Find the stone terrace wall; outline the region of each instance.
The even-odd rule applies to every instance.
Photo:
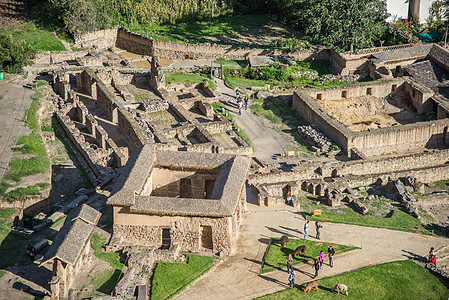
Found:
[[[142,133],[137,123],[131,115],[126,109],[120,108],[118,111],[118,130],[122,135],[127,137],[127,141],[133,149],[134,149],[143,145],[146,143],[146,138]]]
[[[174,59],[185,59],[187,54],[193,54],[196,58],[203,59],[214,59],[222,57],[228,59],[245,59],[250,56],[263,55],[285,55],[292,56],[299,60],[312,59],[310,58],[325,60],[329,59],[329,51],[325,50],[292,50],[270,49],[258,49],[244,48],[236,46],[228,45],[211,44],[207,43],[203,44],[192,44],[177,42],[158,40],[142,35],[134,33],[124,28],[119,28],[117,32],[117,37],[116,46],[131,52],[152,56],[157,56],[161,58]]]
[[[101,30],[85,34],[80,37],[75,39],[75,47],[84,48],[92,48],[94,47],[100,49],[105,49],[110,48],[116,46],[117,37],[118,31],[118,27],[116,27],[111,29]]]

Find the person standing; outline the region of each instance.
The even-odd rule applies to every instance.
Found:
[[[247,110],[248,100],[248,96],[245,96],[244,98],[245,106],[245,110]]]
[[[288,255],[286,259],[287,263],[287,272],[289,273],[293,272],[292,263],[293,257],[291,253],[289,254]]]
[[[239,115],[241,115],[241,111],[243,104],[241,100],[239,103],[238,101]]]
[[[292,288],[294,287],[295,273],[293,270],[292,272],[290,272],[288,280],[289,280],[289,287]]]
[[[335,251],[333,247],[332,246],[331,244],[328,249],[329,261],[330,268],[331,267],[333,267],[333,257],[335,253]]]
[[[428,255],[428,260],[430,261],[432,256],[436,255],[435,254],[434,247],[431,247],[429,252]]]
[[[305,225],[304,226],[304,239],[305,241],[309,233],[309,221],[306,221]]]
[[[319,256],[320,269],[322,269],[323,264],[324,260],[324,254],[323,250],[321,250]]]
[[[320,225],[319,221],[316,221],[315,225],[316,227],[316,238],[319,239],[320,239],[320,229],[324,226]]]
[[[319,259],[314,259],[314,262],[312,267],[315,268],[315,274],[313,278],[316,278],[318,276],[318,272],[320,268],[320,264],[318,260]]]

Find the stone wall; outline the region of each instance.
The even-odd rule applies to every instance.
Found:
[[[170,229],[171,243],[177,243],[183,251],[187,251],[198,252],[204,250],[201,246],[201,234],[200,230],[201,226],[211,226],[212,230],[212,239],[213,247],[212,251],[217,252],[223,251],[228,254],[232,252],[235,245],[231,244],[230,217],[218,218],[192,217],[166,217],[168,222],[163,225],[122,225],[115,222],[113,230],[114,236],[121,238],[123,243],[128,243],[151,246],[160,247],[162,243],[162,229],[166,228]],[[157,215],[152,218],[159,218]]]
[[[420,85],[413,82],[405,83],[401,80],[395,80],[391,81],[386,81],[347,88],[340,87],[320,90],[316,89],[307,91],[295,92],[293,95],[292,106],[298,113],[306,121],[315,125],[342,148],[349,156],[352,148],[356,148],[360,154],[369,156],[386,154],[398,151],[405,151],[415,147],[423,147],[432,148],[449,144],[449,136],[444,134],[449,124],[449,119],[442,119],[440,120],[401,125],[356,132],[350,130],[344,124],[328,115],[325,109],[315,100],[316,98],[327,99],[338,99],[343,97],[356,97],[362,95],[366,95],[369,91],[373,96],[384,97],[399,88],[404,88],[411,91],[414,95],[416,104],[417,102],[426,103],[425,98],[431,95],[430,91],[420,87]]]
[[[137,123],[131,115],[126,109],[120,108],[117,115],[118,117],[118,129],[121,134],[126,137],[127,142],[132,148],[132,150],[145,144],[147,139],[142,133]]]
[[[84,48],[96,48],[101,50],[110,48],[115,47],[117,42],[118,28],[116,27],[111,29],[101,30],[84,34],[80,37],[75,39],[75,47]]]

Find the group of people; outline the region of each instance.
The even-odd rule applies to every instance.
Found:
[[[316,239],[320,239],[320,230],[323,226],[321,225],[319,221],[317,221],[315,222],[316,232]],[[309,225],[310,221],[306,221],[306,223],[304,225],[304,240],[306,240],[306,239],[309,234]]]
[[[36,255],[36,249],[30,244],[28,244],[26,253],[33,261]]]
[[[289,287],[293,289],[295,277],[295,273],[292,266],[293,258],[293,254],[289,253],[286,259],[287,263],[287,271],[289,275],[288,279],[289,281]],[[325,255],[323,250],[321,250],[318,258],[313,260],[313,262],[312,266],[315,270],[315,274],[313,278],[314,278],[318,277],[318,273],[320,269],[322,269],[324,263]],[[327,264],[331,267],[333,267],[333,257],[335,253],[335,250],[332,245],[330,245],[327,251],[328,252],[329,264]]]
[[[241,115],[241,111],[243,106],[243,101],[245,105],[245,110],[247,109],[248,101],[248,96],[244,95],[245,96],[241,96],[239,89],[236,90],[236,95],[237,103],[239,111],[239,115]]]

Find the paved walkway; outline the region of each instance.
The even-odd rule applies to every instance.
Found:
[[[279,237],[284,234],[297,238],[304,238],[298,229],[303,228],[304,222],[303,218],[295,209],[284,206],[274,207],[260,207],[254,204],[248,204],[248,209],[244,216],[243,225],[238,241],[236,254],[219,264],[177,296],[175,300],[194,299],[210,299],[213,294],[213,299],[249,299],[278,291],[287,288],[288,276],[285,270],[259,274],[261,263],[271,237]],[[398,260],[402,260],[427,254],[431,246],[436,248],[449,244],[449,239],[381,229],[342,224],[324,223],[321,235],[322,241],[326,242],[357,246],[363,248],[338,255],[334,259],[334,267],[330,268],[326,263],[320,272],[318,279],[381,263]],[[297,271],[295,281],[298,285],[310,281],[314,271],[310,263],[294,267]],[[314,226],[311,226],[311,234],[315,235]]]
[[[226,109],[232,113],[237,124],[248,136],[252,144],[257,157],[269,163],[276,162],[273,157],[287,151],[287,143],[280,133],[269,127],[264,125],[264,120],[254,114],[252,114],[249,108],[250,104],[249,103],[247,111],[243,107],[241,116],[240,114],[239,116],[237,102],[235,96],[235,91],[227,87],[222,80],[216,79],[217,89],[222,95],[225,102]]]

